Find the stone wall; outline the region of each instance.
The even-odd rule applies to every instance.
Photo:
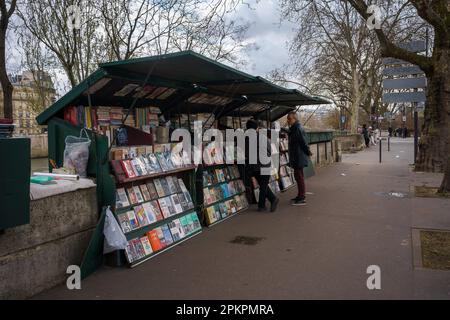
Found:
[[[30,138],[31,142],[31,158],[44,158],[48,157],[48,141],[47,134],[43,134],[39,135],[33,135],[27,136]]]
[[[336,138],[333,138],[341,144],[341,150],[345,152],[354,151],[359,151],[363,149],[365,145],[364,139],[362,135],[360,134],[349,134],[345,136],[334,137]]]
[[[0,236],[0,289],[0,299],[22,299],[30,297],[42,291],[64,282],[67,277],[66,270],[69,265],[80,265],[85,251],[88,246],[90,238],[95,228],[98,218],[96,192],[95,187],[62,194],[30,202],[30,224],[5,230]]]
[[[337,157],[336,153],[337,153],[336,143],[333,141],[326,142],[322,142],[311,144],[309,145],[312,153],[311,160],[315,167],[320,167],[328,165],[332,163],[336,162]]]

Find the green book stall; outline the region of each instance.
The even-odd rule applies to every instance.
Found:
[[[100,64],[97,70],[37,117],[38,124],[48,125],[49,161],[59,167],[63,166],[66,136],[80,136],[83,129],[91,140],[86,174],[96,182],[99,217],[99,224],[84,258],[82,272],[86,276],[103,263],[103,226],[106,208],[110,207],[128,242],[127,248],[115,253],[116,264],[126,264],[132,268],[201,233],[203,226],[210,226],[248,208],[247,192],[251,189],[242,171],[237,164],[216,163],[208,165],[202,161],[198,164],[192,163],[192,153],[180,147],[187,141],[192,146],[195,132],[194,123],[202,123],[201,136],[208,129],[242,128],[249,118],[272,121],[282,117],[300,105],[329,103],[322,99],[305,95],[298,91],[277,86],[262,78],[247,74],[190,51]],[[187,136],[172,142],[170,137],[174,130],[186,128]]]

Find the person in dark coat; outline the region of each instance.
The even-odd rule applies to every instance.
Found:
[[[369,132],[367,128],[366,124],[363,124],[362,130],[362,134],[364,138],[364,139],[367,149],[370,145],[370,139]]]
[[[248,139],[246,139],[245,153],[246,159],[246,168],[247,172],[250,177],[255,177],[259,185],[258,211],[262,212],[267,210],[266,207],[266,198],[271,203],[270,210],[272,212],[276,211],[279,201],[279,200],[273,192],[269,187],[270,175],[271,162],[265,164],[261,162],[259,156],[260,148],[264,147],[260,145],[259,139],[259,135],[260,135],[258,122],[251,119],[247,121],[246,126],[247,130],[252,129],[256,130],[257,134],[257,163],[250,163],[250,147]],[[265,152],[270,158],[271,152],[271,145],[270,140],[267,136],[267,146],[265,146]]]
[[[303,168],[308,166],[309,158],[312,154],[306,140],[305,132],[298,119],[297,112],[290,112],[287,117],[287,119],[289,126],[289,130],[283,130],[288,132],[288,143],[289,165],[293,170],[295,179],[297,183],[298,192],[297,197],[294,198],[292,204],[297,206],[302,205],[306,205],[306,193]]]

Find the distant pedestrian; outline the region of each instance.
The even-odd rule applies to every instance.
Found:
[[[370,141],[369,132],[367,128],[367,125],[365,124],[363,124],[362,131],[362,135],[363,135],[366,147],[369,148],[370,144]]]
[[[393,133],[393,129],[391,125],[390,127],[389,125],[388,130],[389,137],[392,137]]]
[[[264,148],[262,152],[266,152],[267,156],[271,157],[271,143],[269,138],[267,136],[267,146],[260,145],[259,135],[260,135],[258,122],[252,119],[247,121],[246,126],[247,130],[252,129],[256,130],[257,134],[257,152],[256,163],[250,163],[250,147],[248,139],[246,139],[245,153],[246,163],[246,170],[249,176],[255,178],[259,185],[258,211],[262,212],[267,210],[266,207],[266,198],[271,203],[270,210],[272,212],[276,211],[279,201],[279,200],[269,187],[270,177],[270,173],[271,163],[263,164],[259,156],[260,154],[260,148]]]
[[[290,112],[287,117],[289,128],[288,130],[284,129],[288,134],[288,141],[289,165],[293,170],[295,179],[297,184],[298,192],[297,196],[293,199],[293,205],[297,206],[306,205],[306,192],[303,169],[308,166],[309,158],[312,154],[307,143],[305,132],[298,119],[297,112]]]

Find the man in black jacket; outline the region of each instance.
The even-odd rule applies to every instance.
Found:
[[[290,112],[287,117],[287,119],[289,126],[288,134],[289,146],[289,165],[293,170],[298,189],[298,196],[291,200],[295,206],[306,205],[306,199],[305,194],[306,194],[303,168],[308,166],[308,162],[309,158],[312,154],[306,141],[305,132],[300,123],[296,112]]]
[[[247,130],[252,129],[256,130],[257,134],[257,159],[256,163],[250,163],[250,147],[248,139],[246,139],[245,153],[246,155],[246,170],[250,177],[255,177],[259,185],[258,211],[262,212],[267,210],[265,204],[267,198],[271,204],[270,209],[271,213],[275,211],[279,202],[279,200],[272,191],[269,187],[270,175],[268,172],[270,172],[271,162],[263,164],[259,156],[260,154],[260,148],[265,147],[260,145],[259,136],[260,135],[258,123],[254,120],[251,119],[247,121],[246,126]],[[267,156],[271,156],[271,148],[270,139],[267,137],[268,142],[263,152],[266,152]]]

